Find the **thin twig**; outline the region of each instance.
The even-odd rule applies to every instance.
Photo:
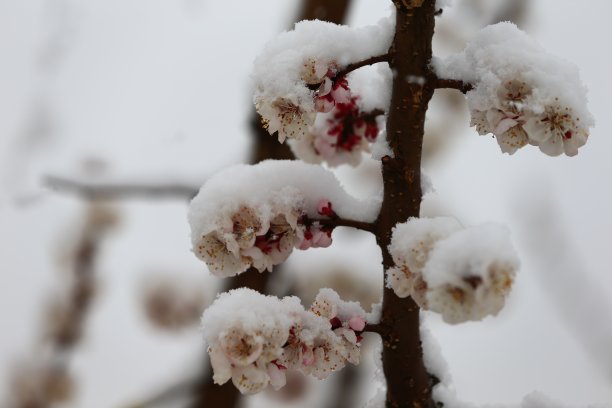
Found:
[[[364,328],[363,332],[367,332],[376,333],[382,336],[384,334],[388,332],[388,327],[378,323],[375,324],[366,324],[365,328]]]
[[[309,221],[313,222],[317,222],[321,225],[325,227],[329,227],[333,228],[338,227],[349,227],[373,233],[375,232],[375,224],[367,222],[361,221],[338,218],[329,218],[327,219],[313,219]]]
[[[464,82],[460,80],[447,79],[437,78],[433,78],[434,88],[438,89],[445,88],[452,89],[456,89],[465,94],[469,91],[473,89],[473,85],[469,83]]]
[[[198,188],[192,185],[176,183],[161,184],[129,183],[122,184],[116,183],[91,182],[66,178],[58,176],[48,175],[43,180],[44,184],[54,190],[61,192],[73,193],[86,199],[117,199],[140,198],[176,198],[189,200],[197,194]]]

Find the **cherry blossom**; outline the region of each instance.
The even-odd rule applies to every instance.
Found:
[[[297,225],[297,218],[302,212],[297,205],[290,207],[278,205],[265,206],[261,208],[249,207],[243,204],[237,212],[233,213],[225,220],[220,221],[217,228],[204,236],[195,244],[194,251],[197,256],[208,264],[210,271],[219,276],[233,276],[246,270],[250,265],[261,271],[268,270],[287,259],[294,247],[302,241],[304,228]],[[270,204],[274,204],[274,200],[270,200]]]
[[[244,288],[224,293],[205,311],[202,321],[205,338],[209,345],[208,350],[214,374],[212,379],[218,384],[223,384],[231,379],[240,392],[249,394],[259,392],[269,385],[276,389],[285,385],[285,370],[294,369],[321,379],[344,367],[347,361],[355,364],[359,364],[361,335],[365,327],[365,313],[356,302],[343,302],[332,289],[321,289],[310,310],[305,310],[295,297],[278,298],[262,295],[255,291]]]
[[[557,156],[564,153],[573,157],[587,141],[590,127],[595,124],[587,106],[586,90],[579,77],[577,67],[549,54],[513,24],[505,22],[487,27],[475,36],[462,53],[435,62],[437,74],[441,77],[460,80],[471,85],[472,89],[466,94],[471,116],[471,123],[481,135],[492,133],[496,138],[503,153],[512,154],[528,144],[536,146],[544,153],[551,156]]]
[[[548,107],[541,115],[531,118],[524,124],[529,134],[530,140],[534,141],[543,153],[553,156],[557,156],[564,153],[568,156],[575,156],[578,152],[578,148],[582,146],[587,142],[588,136],[588,130],[580,125],[580,118],[575,116],[570,107],[562,107],[558,105],[553,105]]]

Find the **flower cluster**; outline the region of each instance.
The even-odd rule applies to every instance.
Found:
[[[506,22],[487,27],[475,36],[462,53],[435,62],[438,77],[460,80],[472,84],[473,89],[466,94],[471,114],[471,123],[481,135],[493,133],[497,140],[503,153],[512,154],[527,144],[538,146],[543,153],[553,156],[564,154],[573,157],[586,142],[593,119],[587,108],[586,90],[579,77],[577,68],[569,63],[549,54],[513,24]]]
[[[271,96],[267,94],[256,94],[255,101],[256,109],[262,118],[262,122],[270,134],[278,132],[278,137],[281,144],[286,139],[300,139],[314,123],[317,112],[330,112],[335,106],[350,102],[351,96],[347,80],[344,76],[336,77],[338,71],[335,61],[328,62],[311,58],[304,61],[300,79],[296,83],[292,93]]]
[[[361,334],[365,327],[365,313],[356,302],[343,302],[332,289],[322,289],[310,310],[305,310],[296,297],[277,298],[260,294],[250,289],[242,288],[222,294],[204,313],[202,323],[211,363],[214,372],[213,379],[217,384],[223,384],[231,379],[240,392],[249,394],[258,392],[270,385],[277,390],[285,384],[285,370],[294,369],[321,379],[325,378],[331,373],[344,367],[347,361],[358,365]]]
[[[292,141],[291,147],[295,155],[302,160],[312,163],[320,163],[324,161],[333,166],[346,163],[356,166],[360,163],[364,152],[369,152],[370,144],[376,141],[379,133],[379,128],[376,118],[378,112],[365,113],[359,107],[357,97],[352,97],[348,103],[338,103],[328,115],[322,115],[302,138]]]
[[[270,192],[270,200],[267,205],[253,206],[242,204],[236,212],[228,213],[226,219],[219,219],[217,228],[203,236],[194,246],[196,256],[206,262],[212,272],[219,276],[233,276],[245,271],[248,267],[252,266],[261,272],[265,270],[271,271],[273,266],[284,262],[295,248],[303,250],[311,248],[326,248],[332,244],[332,228],[324,226],[318,221],[311,221],[303,208],[303,200],[299,200],[291,205],[281,199],[289,189],[284,189],[277,192]],[[318,207],[331,208],[331,203],[327,200],[322,200]],[[324,217],[328,216],[323,212],[319,212]]]
[[[412,296],[416,303],[424,309],[440,313],[446,322],[455,323],[482,319],[488,315],[495,315],[502,309],[513,282],[518,265],[518,259],[510,241],[508,232],[505,228],[492,224],[486,224],[476,227],[462,228],[456,219],[440,217],[431,219],[414,218],[395,227],[389,249],[396,266],[387,270],[387,284],[400,297]]]
[[[548,105],[540,112],[534,110],[531,103],[533,87],[521,80],[511,79],[503,82],[497,93],[497,99],[488,110],[471,110],[471,125],[476,127],[477,132],[481,135],[492,133],[496,138],[502,152],[512,154],[528,144],[538,146],[542,152],[551,156],[557,156],[564,153],[568,156],[575,156],[578,152],[578,148],[586,143],[588,136],[588,129],[580,124],[580,119],[569,106],[561,105],[557,96],[552,104]]]
[[[212,273],[222,277],[233,276],[243,272],[252,266],[260,271],[269,270],[286,259],[295,247],[302,249],[330,246],[332,229],[325,221],[340,217],[368,221],[374,219],[379,208],[380,200],[360,201],[346,193],[342,188],[333,173],[318,166],[297,161],[265,161],[255,165],[240,165],[228,168],[208,180],[191,203],[189,213],[193,250],[196,256],[207,263]]]
[[[355,28],[319,21],[304,21],[296,24],[294,29],[280,35],[266,45],[254,63],[252,78],[254,82],[254,104],[270,134],[278,132],[278,138],[282,142],[286,139],[300,139],[314,123],[318,112],[329,112],[338,104],[350,103],[351,95],[347,80],[342,71],[349,65],[386,52],[389,48],[393,34],[394,19],[387,18],[373,26]]]

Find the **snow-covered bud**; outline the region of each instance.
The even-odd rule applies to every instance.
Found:
[[[518,258],[510,240],[507,228],[493,224],[485,224],[459,231],[438,243],[431,252],[429,260],[423,269],[423,276],[427,286],[427,304],[429,309],[442,315],[443,319],[449,323],[459,323],[472,320],[480,320],[489,315],[496,315],[503,308],[506,298],[510,291],[519,263]]]
[[[379,201],[362,202],[347,194],[331,172],[320,167],[296,161],[266,161],[252,166],[240,165],[228,169],[211,178],[202,188],[190,205],[189,220],[192,232],[193,250],[197,257],[206,262],[211,272],[217,276],[226,277],[241,273],[253,266],[260,271],[269,270],[286,260],[294,248],[326,247],[331,244],[331,229],[309,220],[320,218],[319,211],[359,220],[370,221],[374,219],[379,206]],[[335,210],[330,210],[333,201]]]
[[[332,289],[322,289],[310,310],[305,310],[296,297],[277,298],[260,294],[250,289],[242,288],[222,294],[205,312],[202,318],[203,331],[214,373],[213,380],[218,384],[223,384],[231,379],[235,386],[244,394],[257,393],[270,385],[276,389],[285,385],[285,370],[291,368],[322,379],[345,366],[347,361],[357,365],[359,360],[361,333],[365,327],[365,313],[356,302],[343,302]]]
[[[489,315],[495,315],[500,311],[511,288],[519,262],[510,240],[508,230],[501,226],[490,224],[462,229],[457,221],[451,218],[436,218],[432,219],[412,219],[395,227],[389,249],[396,265],[387,271],[387,284],[400,297],[412,296],[416,303],[424,309],[440,313],[445,321],[452,323],[458,323],[470,320],[480,320]]]
[[[377,26],[356,29],[318,21],[304,21],[296,25],[294,30],[282,34],[268,44],[254,63],[253,77],[255,84],[254,104],[270,134],[278,132],[278,138],[282,142],[286,139],[300,139],[307,131],[309,126],[313,125],[317,112],[329,112],[336,106],[349,103],[351,99],[347,78],[341,75],[340,71],[349,64],[386,52],[390,44],[392,32],[390,21],[385,21]]]
[[[422,307],[426,307],[425,302],[425,291],[427,287],[423,281],[422,274],[423,268],[429,258],[429,253],[438,241],[449,236],[460,229],[461,225],[456,219],[448,217],[439,217],[435,218],[411,218],[406,222],[398,225],[394,228],[389,250],[396,266],[387,270],[387,285],[400,297],[412,296],[415,301]]]
[[[577,67],[549,54],[512,23],[500,23],[483,29],[462,52],[436,64],[437,74],[441,77],[460,80],[473,85],[474,89],[466,94],[472,118],[471,123],[481,135],[492,134],[496,137],[502,152],[512,154],[527,144],[538,146],[543,153],[552,156],[563,154],[574,156],[587,141],[589,130],[594,124],[593,119],[587,108],[586,90],[579,77]]]
[[[294,315],[302,314],[303,308],[296,297],[289,297],[282,299],[263,295],[250,289],[242,288],[222,294],[216,300],[204,313],[202,320],[204,336],[207,343],[212,367],[214,372],[213,379],[216,384],[223,384],[231,379],[240,392],[246,394],[259,392],[269,384],[279,387],[283,385],[283,373],[271,367],[282,354],[284,345],[287,341],[290,329],[294,324]]]

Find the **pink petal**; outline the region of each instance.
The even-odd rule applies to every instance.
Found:
[[[366,323],[364,318],[360,316],[354,316],[348,321],[349,326],[352,330],[360,332],[364,330]]]

